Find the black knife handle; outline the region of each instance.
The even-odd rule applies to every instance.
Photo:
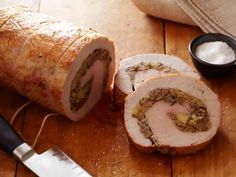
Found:
[[[24,142],[20,136],[6,120],[0,114],[0,146],[3,150],[11,155],[12,155],[14,150],[20,145],[24,143]]]

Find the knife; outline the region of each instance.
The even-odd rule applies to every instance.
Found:
[[[37,154],[20,136],[4,118],[0,115],[0,146],[3,150],[9,154],[14,156],[26,166],[39,177],[93,177],[87,172],[68,156],[58,148],[52,148],[41,154]]]

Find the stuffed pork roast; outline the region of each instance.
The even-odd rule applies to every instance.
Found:
[[[175,74],[158,78],[151,79],[142,84],[136,91],[127,96],[124,109],[125,126],[130,140],[141,150],[147,152],[152,152],[158,150],[163,153],[176,154],[184,154],[193,153],[205,147],[215,135],[220,124],[221,112],[220,102],[216,94],[212,91],[201,81],[193,77],[179,75]]]
[[[118,106],[122,106],[124,104],[124,100],[126,96],[134,91],[146,80],[168,74],[175,73],[187,73],[195,77],[199,78],[198,74],[194,72],[192,68],[180,58],[174,56],[159,54],[143,54],[134,56],[121,60],[120,67],[117,74],[115,78],[115,83],[114,94],[115,102]]]
[[[8,7],[0,9],[0,81],[1,85],[9,87],[23,95],[47,108],[60,113],[75,121],[86,115],[99,99],[103,93],[112,90],[114,77],[116,72],[118,63],[115,59],[113,42],[106,37],[90,29],[84,27],[80,27],[53,18],[43,14],[33,12],[26,8],[22,7]]]

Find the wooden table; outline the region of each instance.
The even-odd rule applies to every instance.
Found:
[[[35,150],[40,153],[53,146],[57,146],[63,150],[82,166],[95,176],[106,177],[150,177],[154,176],[167,177],[171,176],[178,177],[236,177],[236,97],[235,93],[236,85],[236,74],[234,73],[230,76],[216,80],[212,80],[202,79],[219,95],[222,105],[222,121],[220,130],[212,143],[204,150],[193,155],[173,157],[156,153],[152,155],[145,154],[138,151],[129,143],[125,132],[122,113],[112,111],[110,104],[107,100],[101,100],[93,110],[80,122],[74,123],[62,116],[52,117],[48,119],[36,145]],[[131,0],[49,0],[41,0],[39,11],[79,25],[83,25],[94,29],[111,37],[115,41],[117,57],[121,59],[131,55],[154,52],[175,55],[182,58],[192,66],[192,63],[187,49],[189,41],[203,32],[198,28],[166,21],[147,16],[141,12],[132,4]],[[35,104],[32,104],[18,116],[14,124],[15,128],[21,133],[27,142],[32,143],[40,126],[43,118],[49,111]],[[30,171],[7,155],[0,150],[0,177],[27,177],[34,176]],[[0,112],[9,120],[18,107],[28,100],[16,94],[0,88]]]

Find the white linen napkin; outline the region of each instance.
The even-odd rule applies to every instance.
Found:
[[[133,2],[136,6],[138,8],[145,13],[158,18],[165,19],[185,24],[194,25],[196,26],[196,23],[183,11],[181,7],[180,8],[174,0],[132,0]]]
[[[217,32],[225,34],[230,36],[236,39],[236,21],[234,15],[235,17],[236,9],[236,0],[183,0],[175,0],[175,1],[192,19],[203,31],[208,32]]]
[[[160,18],[191,25],[197,25],[205,32],[216,32],[225,34],[230,36],[236,39],[236,22],[235,18],[236,8],[236,0],[132,0],[137,7],[142,11],[150,15]]]

